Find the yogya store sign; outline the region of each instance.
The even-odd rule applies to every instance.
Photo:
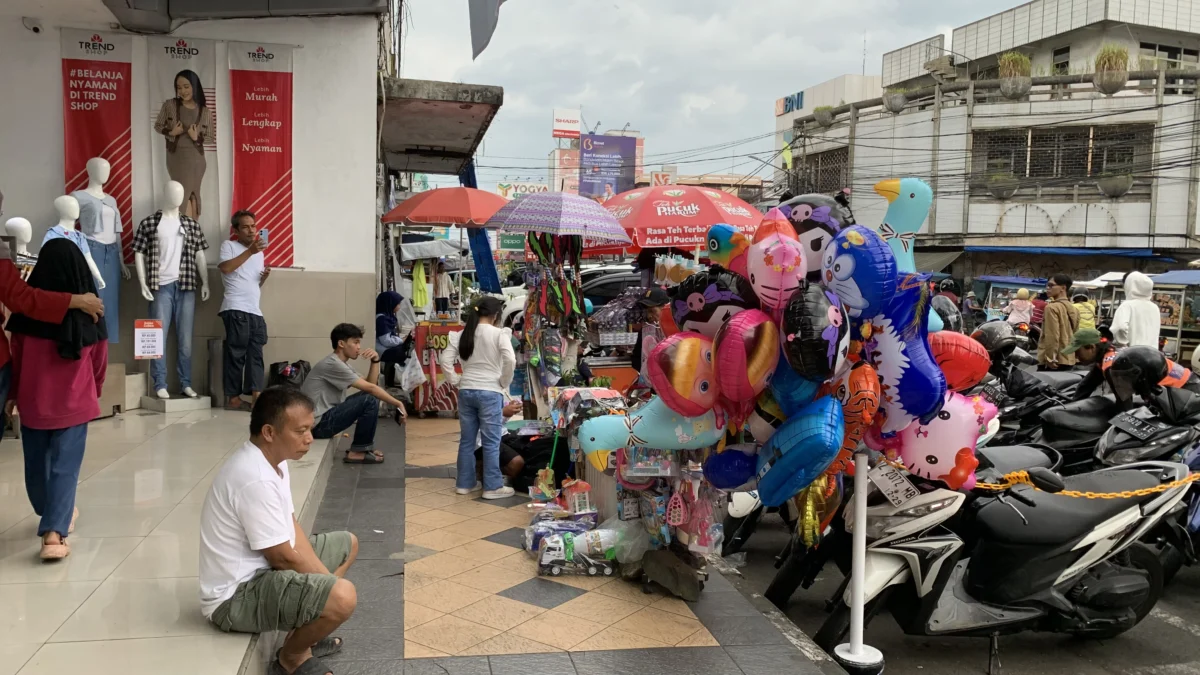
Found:
[[[497,183],[497,193],[501,196],[510,200],[523,195],[550,191],[548,187],[545,183],[529,182],[513,182],[509,183]]]

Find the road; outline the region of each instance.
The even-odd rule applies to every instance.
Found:
[[[1200,675],[1200,568],[1184,568],[1169,587],[1150,618],[1121,637],[1105,641],[1088,641],[1059,635],[1027,633],[1001,638],[1001,659],[1005,675],[1063,675]],[[982,639],[910,637],[903,635],[889,615],[879,614],[868,627],[865,641],[885,653],[888,675],[964,675],[987,672],[987,641]],[[790,536],[780,518],[770,514],[747,544],[747,565],[740,570],[746,578],[744,586],[761,594],[775,575],[774,559]],[[785,612],[792,621],[811,637],[825,621],[824,602],[835,593],[842,579],[835,565],[829,564],[810,590],[798,590]]]

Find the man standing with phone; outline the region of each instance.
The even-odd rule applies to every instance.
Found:
[[[263,252],[267,245],[267,230],[258,230],[253,212],[240,209],[231,220],[235,239],[222,242],[218,267],[222,274],[225,292],[220,311],[226,334],[223,352],[223,385],[226,398],[224,409],[249,412],[253,404],[245,401],[241,396],[248,395],[255,401],[264,387],[265,372],[263,348],[267,342],[267,329],[260,306],[261,288],[268,278],[271,270],[265,264]]]

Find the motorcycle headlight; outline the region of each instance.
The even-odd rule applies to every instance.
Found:
[[[958,499],[954,497],[911,507],[889,515],[873,515],[868,513],[866,521],[866,535],[869,540],[875,540],[887,536],[888,532],[901,526],[906,522],[925,517],[953,505]],[[853,522],[852,513],[848,512],[845,523],[847,531],[853,532]]]
[[[1176,445],[1188,435],[1189,431],[1185,430],[1133,447],[1129,447],[1115,451],[1104,459],[1105,464],[1111,466],[1128,464],[1140,461],[1156,459],[1161,457],[1172,447]]]

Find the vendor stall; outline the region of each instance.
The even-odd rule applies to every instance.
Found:
[[[1169,358],[1188,363],[1194,350],[1200,347],[1200,270],[1176,270],[1150,277],[1154,283],[1152,299],[1159,307],[1161,320],[1160,329],[1160,341],[1163,345],[1162,350]],[[1124,292],[1122,288],[1119,295],[1123,300]]]
[[[1016,297],[1019,290],[1023,288],[1030,292],[1031,298],[1044,289],[1047,282],[1046,278],[1029,278],[985,275],[974,279],[974,291],[981,300],[987,315],[987,320],[1002,319],[1006,316],[1002,310]]]

